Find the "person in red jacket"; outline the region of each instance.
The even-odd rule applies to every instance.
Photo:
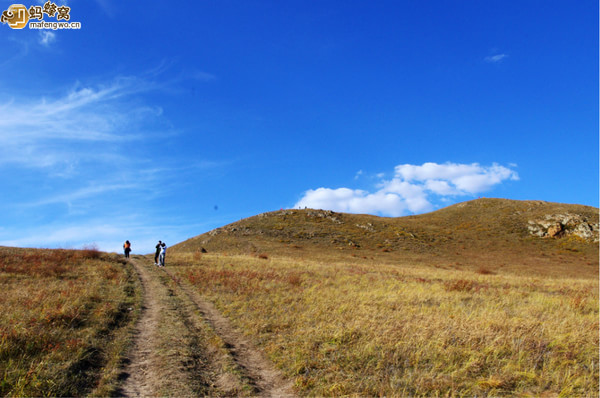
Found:
[[[126,240],[123,246],[124,250],[125,258],[129,258],[129,254],[131,250],[131,243],[127,240]]]

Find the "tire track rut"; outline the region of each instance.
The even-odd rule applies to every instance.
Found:
[[[213,304],[203,298],[190,287],[184,284],[166,268],[157,269],[145,258],[138,257],[130,260],[137,272],[144,290],[142,313],[136,330],[135,339],[124,374],[126,378],[120,392],[122,396],[133,397],[164,395],[165,389],[163,383],[164,375],[161,371],[165,358],[161,357],[159,347],[165,344],[159,330],[166,313],[175,312],[182,326],[188,335],[186,342],[193,355],[186,351],[183,356],[180,352],[177,360],[187,366],[180,367],[180,371],[168,376],[180,380],[170,381],[179,385],[176,395],[233,396],[249,395],[260,397],[295,397],[291,381],[284,379],[282,375],[262,353],[215,308]],[[208,327],[223,343],[219,351],[205,342],[210,339],[205,335]],[[227,357],[236,369],[226,366]],[[167,390],[166,395],[173,395],[175,391]],[[172,300],[177,300],[177,306],[173,306]],[[200,344],[206,347],[192,347]],[[202,355],[197,355],[198,351],[202,351]]]
[[[202,315],[209,323],[218,335],[225,343],[226,347],[234,361],[239,367],[248,382],[254,389],[255,395],[259,397],[295,397],[291,381],[285,380],[281,374],[250,341],[231,325],[230,321],[219,312],[212,303],[203,299],[200,295],[181,283],[179,279],[166,269],[165,271],[182,291],[196,306]]]

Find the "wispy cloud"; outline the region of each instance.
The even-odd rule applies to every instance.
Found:
[[[141,184],[130,183],[126,184],[109,184],[99,185],[95,184],[80,188],[70,192],[47,197],[36,201],[22,204],[25,207],[35,207],[52,204],[61,203],[70,204],[73,202],[113,192],[127,190],[139,189],[143,187]]]
[[[477,163],[465,164],[447,163],[443,164],[431,163],[425,163],[421,165],[404,164],[396,166],[394,176],[391,180],[383,180],[378,183],[374,192],[347,188],[320,188],[306,191],[301,199],[294,205],[301,208],[305,207],[325,209],[354,213],[366,213],[393,216],[399,216],[411,213],[418,213],[433,210],[435,199],[462,196],[471,196],[482,193],[507,180],[518,180],[518,174],[512,169],[496,164],[489,166],[482,166]]]
[[[149,252],[156,238],[174,243],[189,237],[200,228],[186,215],[179,218],[179,209],[167,206],[178,191],[188,189],[190,184],[208,174],[217,173],[229,163],[217,160],[210,161],[194,155],[176,156],[173,151],[158,159],[160,147],[172,144],[172,137],[179,134],[165,115],[160,104],[152,103],[158,99],[170,103],[167,97],[183,83],[195,79],[207,80],[209,76],[180,76],[167,81],[161,76],[170,66],[165,63],[156,68],[136,76],[120,76],[93,84],[78,82],[58,93],[46,90],[43,95],[24,97],[22,93],[0,97],[0,171],[16,177],[8,180],[10,194],[5,196],[2,205],[6,229],[0,229],[0,245],[44,247],[80,247],[94,242],[103,250],[118,250],[125,239],[136,240],[134,251]],[[173,225],[159,225],[168,218]]]
[[[196,70],[191,73],[191,78],[196,80],[203,81],[210,81],[216,79],[216,76],[210,73],[205,72],[200,70]]]
[[[52,98],[45,97],[29,98],[14,98],[0,105],[0,164],[14,163],[31,168],[44,168],[78,161],[82,159],[100,161],[105,158],[114,156],[113,147],[98,147],[97,142],[112,143],[138,140],[144,137],[141,131],[143,126],[159,123],[162,112],[160,107],[136,103],[132,99],[136,94],[157,88],[153,83],[133,77],[120,77],[107,84],[95,86],[85,86],[78,84],[62,95]]]
[[[503,61],[508,55],[503,53],[501,54],[497,54],[490,56],[485,57],[484,60],[485,61],[489,63],[497,63]]]
[[[40,30],[39,33],[39,41],[42,45],[47,47],[56,40],[56,33],[52,31],[46,30]]]

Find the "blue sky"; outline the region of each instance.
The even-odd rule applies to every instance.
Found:
[[[112,0],[80,1],[54,2],[71,7],[70,21],[81,22],[81,29],[57,30],[14,29],[0,24],[0,171],[2,178],[0,245],[35,247],[80,247],[94,243],[102,250],[119,251],[124,239],[131,240],[134,253],[149,253],[159,238],[171,245],[233,221],[267,211],[304,206],[387,216],[417,214],[481,196],[552,201],[598,206],[598,1],[267,1],[127,2]],[[0,0],[2,11],[14,3]],[[34,0],[25,7],[44,5]]]

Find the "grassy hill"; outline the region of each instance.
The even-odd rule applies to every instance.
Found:
[[[345,214],[313,209],[276,211],[247,218],[190,239],[172,247],[170,252],[179,253],[202,251],[236,254],[275,255],[318,258],[357,258],[389,263],[411,261],[445,266],[477,267],[494,272],[499,268],[519,272],[524,266],[549,273],[548,265],[553,265],[556,272],[575,276],[578,271],[573,264],[596,265],[598,256],[598,209],[587,206],[551,203],[539,201],[518,201],[502,199],[479,199],[457,204],[426,214],[396,218],[386,218],[368,215]],[[548,229],[557,236],[549,236]]]
[[[171,247],[169,266],[180,280],[214,303],[239,329],[244,331],[294,383],[297,394],[305,396],[598,396],[599,363],[598,318],[598,208],[533,201],[479,199],[451,206],[428,214],[396,218],[385,218],[308,209],[275,211],[244,219]]]

